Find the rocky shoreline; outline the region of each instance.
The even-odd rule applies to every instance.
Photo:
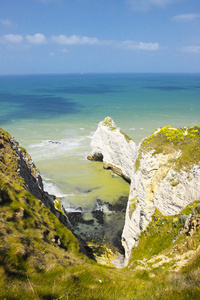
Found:
[[[125,218],[125,214],[128,198],[129,197],[121,196],[113,205],[107,201],[103,201],[100,199],[96,199],[96,202],[93,208],[91,208],[91,214],[92,218],[88,220],[84,219],[84,214],[80,206],[72,211],[67,211],[67,215],[73,231],[77,236],[81,236],[92,249],[97,260],[103,257],[106,259],[106,252],[109,252],[110,257],[123,256],[124,254],[124,249],[121,242],[121,237],[123,229]]]

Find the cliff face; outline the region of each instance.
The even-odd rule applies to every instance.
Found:
[[[92,149],[92,156],[87,157],[92,160],[103,160],[103,167],[107,169],[111,168],[114,172],[123,177],[128,181],[132,180],[131,179],[133,170],[133,166],[137,157],[138,151],[138,147],[134,141],[132,140],[125,134],[117,128],[115,123],[111,118],[107,117],[104,121],[100,122],[98,127],[92,139],[91,145]]]
[[[140,233],[145,230],[151,219],[152,214],[158,209],[164,215],[173,215],[178,213],[190,203],[200,198],[200,127],[184,129],[178,129],[169,127],[165,127],[156,131],[149,137],[141,142],[138,146],[117,129],[112,119],[108,117],[104,121],[100,123],[91,143],[93,157],[97,156],[102,158],[103,162],[114,170],[116,166],[118,173],[127,176],[130,180],[130,191],[126,214],[125,223],[122,238],[122,243],[125,249],[126,263],[128,262],[131,254],[132,248],[138,244]]]
[[[131,182],[129,198],[126,214],[125,224],[122,236],[122,242],[125,249],[127,262],[131,254],[131,251],[134,245],[137,245],[138,241],[138,237],[143,230],[147,227],[156,208],[164,215],[173,215],[178,213],[190,203],[200,198],[200,191],[199,187],[200,183],[200,166],[194,165],[188,172],[184,171],[180,173],[174,170],[171,161],[177,159],[179,152],[175,152],[169,155],[159,154],[152,156],[152,153],[146,153],[142,155],[139,169],[134,173]]]
[[[53,195],[51,195],[43,190],[43,185],[42,178],[31,158],[24,148],[19,146],[19,144],[12,136],[2,129],[0,129],[0,183],[5,176],[6,183],[8,177],[12,184],[19,186],[31,194],[42,202],[57,218],[64,226],[72,232],[72,228],[66,211],[64,207],[59,199]],[[94,259],[93,253],[86,243],[82,239],[81,237],[77,236],[73,232],[74,239],[78,241],[81,252],[90,258]],[[3,201],[0,194],[0,206]],[[1,190],[4,193],[3,187]]]
[[[60,201],[54,196],[49,194],[43,190],[43,184],[41,176],[31,158],[24,148],[20,147],[17,141],[10,135],[4,130],[0,129],[0,169],[4,175],[6,175],[13,179],[16,183],[20,185],[26,190],[42,201],[45,205],[60,221],[64,225],[68,228],[71,228],[70,223],[64,209],[61,204],[58,210],[56,204],[55,200]]]

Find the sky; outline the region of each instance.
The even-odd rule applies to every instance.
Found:
[[[200,73],[200,0],[0,0],[0,75],[17,74],[79,73]]]

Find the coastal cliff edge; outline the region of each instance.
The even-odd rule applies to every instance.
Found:
[[[158,129],[150,136],[142,141],[138,145],[117,127],[113,120],[108,116],[104,121],[100,122],[91,142],[92,154],[88,159],[93,160],[102,160],[104,168],[109,168],[126,180],[130,182],[130,190],[126,213],[125,222],[122,237],[122,244],[125,250],[125,265],[127,265],[130,258],[133,247],[137,246],[140,234],[146,229],[151,220],[156,208],[165,216],[173,215],[177,214],[190,203],[200,199],[200,126],[184,128],[174,128],[169,126]]]

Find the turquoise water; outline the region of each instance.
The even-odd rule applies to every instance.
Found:
[[[84,219],[89,220],[93,218],[91,211],[94,207],[97,199],[114,204],[120,196],[128,197],[129,185],[120,178],[114,176],[112,172],[103,170],[101,163],[94,163],[87,161],[86,157],[91,151],[90,146],[91,138],[99,122],[107,116],[111,116],[119,127],[137,142],[159,127],[169,125],[178,127],[200,125],[200,75],[171,74],[78,74],[76,75],[41,75],[19,76],[0,76],[0,126],[14,136],[31,155],[45,181],[45,188],[50,192],[60,197],[65,207],[72,210],[77,207],[82,207]],[[89,227],[82,230],[87,231]]]

